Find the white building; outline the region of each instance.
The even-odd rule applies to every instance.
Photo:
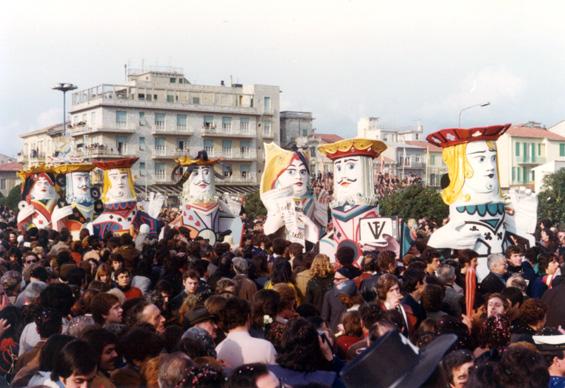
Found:
[[[289,147],[296,144],[296,139],[299,137],[307,137],[313,134],[313,121],[314,119],[311,112],[283,111],[280,114],[280,143],[282,147]]]
[[[172,183],[171,174],[177,158],[188,153],[194,156],[200,149],[206,149],[210,158],[223,157],[226,168],[222,172],[226,178],[217,182],[220,191],[251,190],[256,186],[264,163],[263,142],[279,142],[280,124],[279,99],[280,90],[278,86],[260,85],[196,85],[189,82],[180,69],[169,68],[165,70],[152,71],[130,70],[127,84],[102,84],[73,93],[67,134],[71,137],[73,150],[87,158],[113,158],[125,156],[140,156],[133,169],[138,185],[167,185]],[[30,156],[31,142],[38,142],[28,134],[24,134],[23,160],[27,162]],[[52,153],[54,149],[49,148],[42,153]]]

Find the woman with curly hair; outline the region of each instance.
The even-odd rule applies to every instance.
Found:
[[[547,314],[547,307],[545,303],[538,299],[531,298],[526,300],[519,308],[517,321],[512,324],[512,342],[517,342],[524,341],[533,343],[532,336],[542,329],[545,325]]]
[[[273,317],[273,321],[266,331],[266,339],[272,343],[278,351],[281,345],[282,337],[287,328],[289,320],[297,317],[298,315],[295,310],[295,308],[297,297],[295,289],[284,283],[279,283],[274,286],[273,290],[280,295],[280,300],[276,315]]]
[[[274,290],[259,290],[254,296],[251,304],[252,306],[251,323],[250,334],[254,337],[264,339],[265,335],[277,314],[279,310],[280,302],[281,298],[279,293]]]
[[[334,357],[331,349],[326,339],[319,335],[314,325],[305,319],[299,318],[290,321],[286,330],[282,338],[281,348],[276,360],[278,365],[268,365],[268,367],[279,379],[284,386],[296,386],[313,384],[317,384],[323,386],[332,386],[338,378],[337,373],[339,368],[338,362]]]
[[[328,256],[324,254],[319,254],[314,257],[310,270],[312,278],[307,284],[305,298],[305,303],[313,305],[320,311],[321,311],[325,293],[333,287],[333,274],[334,272]]]

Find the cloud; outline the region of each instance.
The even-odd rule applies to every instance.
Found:
[[[490,102],[494,105],[501,105],[518,100],[524,93],[526,82],[521,78],[506,68],[501,66],[495,67],[487,67],[475,72],[470,73],[465,76],[460,83],[457,91],[447,96],[443,99],[423,106],[419,109],[419,115],[430,119],[438,116],[447,114],[451,115],[465,107],[475,104]]]
[[[48,109],[42,112],[37,116],[36,123],[36,128],[33,129],[38,129],[56,124],[62,122],[62,113],[61,109],[53,108]]]

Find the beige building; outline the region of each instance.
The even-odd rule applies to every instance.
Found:
[[[263,141],[279,143],[280,123],[279,98],[280,90],[278,86],[233,84],[207,85],[192,84],[179,69],[168,68],[164,70],[152,71],[129,70],[128,83],[122,85],[102,84],[73,93],[70,111],[71,118],[64,139],[70,138],[70,146],[73,152],[88,159],[138,156],[140,160],[132,167],[138,185],[158,185],[165,189],[172,183],[171,176],[177,158],[185,154],[195,155],[200,149],[205,149],[210,157],[224,157],[223,179],[216,182],[220,191],[250,191],[256,187],[264,164]],[[52,129],[38,133],[24,133],[23,161],[32,162],[56,153],[63,142],[55,138],[56,134]]]
[[[423,178],[426,185],[439,188],[441,185],[441,179],[443,175],[447,173],[447,167],[443,161],[441,148],[425,141],[415,140],[409,140],[405,142],[410,145],[417,146],[425,149],[425,153],[422,155],[425,172]]]
[[[20,180],[16,173],[23,168],[22,163],[14,162],[7,162],[5,163],[0,163],[0,193],[5,197],[7,197],[11,189],[17,185],[20,184]]]
[[[553,131],[548,130],[537,123],[526,123],[526,124],[511,126],[497,141],[500,180],[502,189],[507,189],[513,186],[527,186],[535,190],[534,184],[536,180],[535,172],[535,168],[550,162],[559,161],[565,161],[565,137]]]

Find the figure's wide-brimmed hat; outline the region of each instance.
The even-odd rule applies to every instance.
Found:
[[[218,158],[210,159],[208,157],[207,151],[203,150],[198,151],[196,158],[192,158],[188,155],[187,155],[175,160],[177,164],[183,167],[196,166],[211,166],[217,164],[221,162],[222,158]]]
[[[503,125],[496,125],[484,127],[468,128],[450,128],[437,131],[427,136],[426,138],[429,143],[444,148],[476,141],[496,141],[512,124],[505,124]]]
[[[101,160],[94,160],[92,163],[98,168],[105,170],[117,169],[124,168],[124,169],[131,168],[135,162],[140,158],[137,157],[128,157],[124,158],[115,159]]]
[[[400,387],[419,387],[429,379],[445,354],[457,339],[456,335],[452,334],[440,335],[425,347],[418,350],[403,336],[396,331],[391,331],[380,338],[356,358],[343,368],[340,374],[347,387],[369,387],[373,388]]]
[[[387,147],[382,141],[369,139],[357,138],[347,139],[332,143],[319,146],[318,149],[321,153],[326,155],[330,160],[334,160],[348,156],[365,156],[373,158],[379,157],[381,153],[387,149]]]
[[[80,162],[82,163],[66,163],[57,165],[52,168],[58,174],[67,174],[77,172],[89,172],[93,170],[96,166],[91,163]]]

